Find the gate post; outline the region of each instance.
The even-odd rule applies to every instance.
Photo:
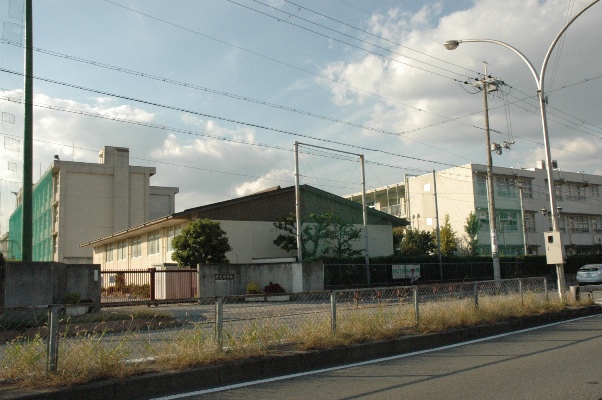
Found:
[[[150,281],[150,300],[152,301],[156,299],[156,296],[155,291],[156,287],[155,276],[156,268],[149,268],[148,271],[149,271]]]

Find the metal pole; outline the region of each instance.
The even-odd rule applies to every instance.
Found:
[[[419,304],[418,287],[415,286],[413,289],[413,296],[415,315],[415,324],[418,325],[419,323],[420,318],[419,317]]]
[[[202,283],[201,276],[201,264],[199,263],[197,263],[197,292],[196,290],[197,298],[201,299],[200,298],[202,297],[201,286],[201,281]]]
[[[33,155],[33,49],[32,0],[26,0],[25,5],[25,72],[24,95],[24,137],[22,207],[22,249],[21,260],[27,262],[32,262],[33,237],[32,230],[33,219],[32,215],[33,211],[33,203],[32,199],[33,183],[32,161]]]
[[[434,169],[432,170],[433,180],[433,186],[435,203],[436,223],[437,247],[438,245],[439,270],[440,268],[440,279],[443,280],[442,258],[441,249],[440,226],[439,216],[438,203],[438,199],[436,181],[436,173]]]
[[[331,319],[331,330],[332,334],[335,334],[336,332],[337,316],[336,311],[337,302],[336,298],[337,292],[335,291],[331,291],[330,294]]]
[[[56,372],[58,366],[59,332],[59,314],[61,309],[61,305],[50,305],[48,311],[49,325],[48,330],[47,355],[47,372]]]
[[[523,236],[524,240],[524,255],[527,256],[528,254],[527,232],[526,226],[525,215],[523,199],[523,191],[522,182],[520,182],[518,186],[519,188],[519,196],[521,212],[522,224]]]
[[[295,172],[295,189],[296,223],[296,228],[297,250],[298,254],[297,257],[298,263],[302,263],[303,255],[302,239],[301,212],[300,192],[299,181],[299,170],[298,147],[298,142],[294,141],[294,146]]]
[[[223,297],[217,297],[215,307],[215,336],[217,345],[219,350],[223,350],[223,334],[222,336],[223,330]]]
[[[498,249],[496,223],[494,192],[493,179],[490,135],[488,105],[487,75],[486,64],[485,65],[485,75],[482,80],[482,84],[484,97],[485,119],[486,144],[487,162],[488,201],[489,203],[489,217],[491,236],[491,245],[493,266],[494,278],[495,282],[501,280],[501,276]]]
[[[362,198],[364,234],[365,242],[365,268],[366,282],[368,286],[371,284],[370,276],[369,259],[369,254],[368,243],[369,245],[368,236],[368,218],[366,200],[365,176],[364,161],[364,156],[360,155],[361,170],[362,184]]]
[[[473,292],[474,298],[474,302],[475,308],[478,308],[479,304],[478,286],[478,282],[474,282]]]

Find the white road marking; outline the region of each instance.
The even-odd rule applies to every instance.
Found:
[[[328,372],[372,364],[386,361],[399,359],[433,352],[450,349],[472,344],[523,333],[585,319],[600,316],[597,314],[549,324],[501,334],[460,343],[453,344],[431,349],[416,351],[416,352],[400,354],[392,356],[350,364],[310,371],[275,377],[224,386],[167,396],[155,398],[150,400],[172,400],[230,390],[255,385],[300,377]]]

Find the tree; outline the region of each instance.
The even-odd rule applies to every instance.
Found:
[[[227,252],[232,250],[225,231],[221,229],[219,222],[215,222],[208,219],[198,219],[193,221],[183,230],[181,234],[172,239],[172,246],[174,249],[171,259],[177,262],[179,267],[187,266],[193,267],[198,264],[223,263],[229,263],[225,255]]]
[[[454,254],[458,250],[458,246],[456,234],[451,225],[449,221],[449,214],[445,214],[444,223],[440,231],[441,254],[445,256],[449,256]]]
[[[283,232],[277,236],[277,238],[273,242],[275,245],[290,253],[292,251],[297,250],[297,239],[296,218],[294,214],[292,214],[287,217],[281,217],[278,221],[273,223],[274,227]]]
[[[336,214],[329,212],[321,214],[310,213],[307,221],[303,224],[302,235],[303,258],[315,258],[323,255],[330,254],[340,257],[353,257],[361,254],[362,250],[354,250],[351,243],[361,237],[361,229],[353,227],[353,224],[346,222]],[[274,227],[282,231],[273,242],[277,246],[288,252],[297,250],[297,238],[296,219],[294,215],[282,218],[277,222],[273,223]]]
[[[336,257],[351,257],[360,256],[363,251],[361,250],[354,250],[352,247],[352,242],[361,238],[362,228],[355,228],[353,224],[343,221],[342,218],[335,214],[331,213],[327,213],[330,221],[330,250]]]
[[[309,221],[305,223],[302,229],[303,253],[303,258],[313,258],[321,256],[323,254],[328,253],[328,241],[331,237],[330,224],[331,226],[331,219],[328,213],[321,214],[309,213]]]
[[[468,237],[467,242],[468,251],[470,255],[479,255],[479,250],[478,239],[477,239],[480,226],[480,222],[476,214],[471,211],[466,220],[466,225],[464,225],[464,229]]]
[[[397,227],[393,228],[393,244],[395,256],[401,252],[401,244],[403,240],[405,233],[405,228],[403,227]]]
[[[418,229],[407,229],[400,246],[401,252],[404,255],[430,255],[434,253],[437,248],[435,235],[431,232],[422,231],[418,231]]]

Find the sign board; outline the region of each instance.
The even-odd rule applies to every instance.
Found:
[[[234,280],[234,274],[215,274],[214,280],[215,278],[216,282],[218,280]]]
[[[417,280],[416,279],[420,278],[420,264],[402,264],[400,265],[392,265],[392,279],[412,279]]]

